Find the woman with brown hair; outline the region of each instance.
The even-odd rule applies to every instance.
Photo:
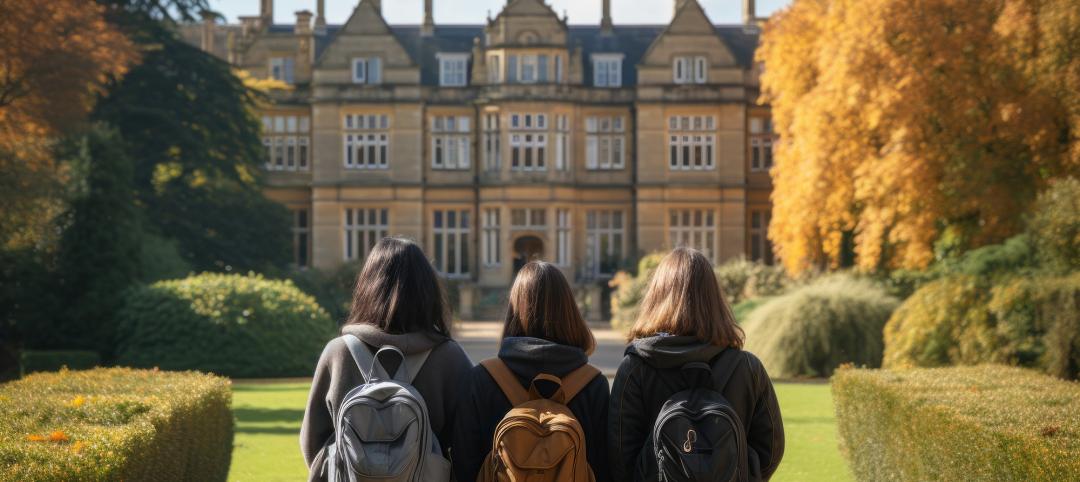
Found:
[[[723,296],[709,260],[695,249],[679,248],[668,254],[654,271],[629,338],[630,343],[613,383],[609,414],[609,454],[613,480],[767,480],[777,468],[784,451],[783,426],[775,393],[768,375],[758,359],[742,349],[744,336]]]
[[[302,452],[309,467],[309,480],[326,480],[326,449],[334,439],[334,417],[347,393],[368,382],[350,349],[365,349],[374,354],[384,347],[395,347],[405,358],[387,360],[395,372],[408,360],[418,360],[419,370],[413,373],[411,384],[424,399],[431,429],[445,458],[451,443],[458,382],[469,373],[472,364],[465,352],[450,336],[450,317],[444,292],[434,268],[419,246],[407,239],[385,238],[372,249],[356,282],[350,314],[341,330],[343,336],[329,342],[318,361],[300,434]]]
[[[587,373],[580,378],[581,389],[565,403],[584,432],[586,459],[598,481],[609,481],[606,457],[606,431],[608,400],[607,379],[586,364],[595,346],[594,337],[580,314],[569,285],[560,270],[552,264],[534,261],[526,264],[518,274],[511,290],[498,357],[472,369],[462,390],[454,434],[452,461],[457,481],[475,481],[493,445],[496,428],[513,407],[510,399],[487,367],[493,362],[506,368],[504,383],[519,383],[521,393],[535,385],[543,397],[548,397],[557,386],[545,386],[544,377],[558,377],[565,384],[577,374]]]

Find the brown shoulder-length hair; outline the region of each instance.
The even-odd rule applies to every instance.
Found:
[[[724,298],[710,262],[701,252],[687,248],[678,248],[665,256],[653,273],[640,308],[639,316],[629,335],[630,339],[649,337],[661,333],[694,337],[715,346],[743,348],[744,332],[736,323],[732,310]]]
[[[510,291],[509,304],[502,334],[503,338],[523,336],[539,338],[561,344],[579,347],[590,355],[596,346],[594,336],[583,319],[575,302],[571,288],[561,271],[552,264],[539,261],[533,261],[528,263],[520,270]]]
[[[384,238],[371,250],[361,271],[357,278],[350,312],[346,324],[371,324],[388,333],[399,334],[428,331],[450,337],[450,318],[445,293],[436,272],[420,247],[412,241],[400,238]]]

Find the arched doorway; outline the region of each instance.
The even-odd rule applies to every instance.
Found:
[[[514,273],[516,274],[524,265],[530,261],[542,259],[543,255],[544,243],[539,237],[531,235],[525,235],[516,239],[513,246],[514,252]]]

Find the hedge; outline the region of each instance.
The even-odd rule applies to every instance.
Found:
[[[1080,374],[1080,271],[1069,276],[1032,275],[990,278],[968,275],[954,275],[937,280],[920,288],[897,309],[885,327],[885,349],[883,366],[887,368],[927,367],[997,363],[1039,368],[1055,376],[1072,379]]]
[[[20,365],[22,374],[27,374],[46,371],[57,371],[64,367],[75,370],[94,368],[100,365],[101,360],[98,352],[88,351],[37,351],[27,350],[20,353]]]
[[[290,281],[269,280],[253,275],[204,274],[178,280],[160,282],[132,291],[119,315],[117,365],[159,368],[173,370],[197,370],[235,377],[273,377],[310,376],[325,343],[335,336],[337,326],[311,296],[303,293]]]
[[[781,266],[767,265],[759,261],[750,261],[743,257],[737,257],[715,267],[714,271],[726,301],[731,305],[735,305],[745,300],[754,298],[779,294],[785,290],[792,282]]]
[[[1010,481],[1053,481],[1080,480],[1080,385],[1062,381],[1025,369],[991,365],[901,371],[840,369],[832,379],[832,388],[837,417],[841,450],[848,459],[856,480],[922,481],[933,480]]]
[[[743,324],[746,335],[746,349],[756,354],[762,361],[770,375],[777,377],[816,377],[829,376],[840,364],[849,363],[872,367],[880,366],[883,348],[882,329],[899,302],[871,280],[844,275],[833,275],[794,289],[783,295],[770,299],[752,311]]]
[[[0,386],[0,481],[106,481],[179,480],[224,481],[228,474],[233,442],[233,421],[229,380],[199,373],[111,368],[35,374]]]

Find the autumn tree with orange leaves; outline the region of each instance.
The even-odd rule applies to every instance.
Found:
[[[765,27],[758,59],[764,63],[763,101],[770,103],[781,139],[774,171],[773,220],[769,233],[788,271],[797,273],[810,268],[832,268],[852,264],[866,271],[924,267],[940,256],[1003,240],[1021,230],[1024,213],[1050,179],[1080,172],[1080,12],[1074,0],[798,0],[771,19]]]
[[[13,242],[26,242],[47,223],[56,206],[55,190],[62,174],[50,151],[51,140],[83,119],[108,81],[122,75],[136,58],[135,48],[128,39],[104,19],[105,9],[94,2],[83,0],[2,0],[0,4],[0,207],[0,246]]]

